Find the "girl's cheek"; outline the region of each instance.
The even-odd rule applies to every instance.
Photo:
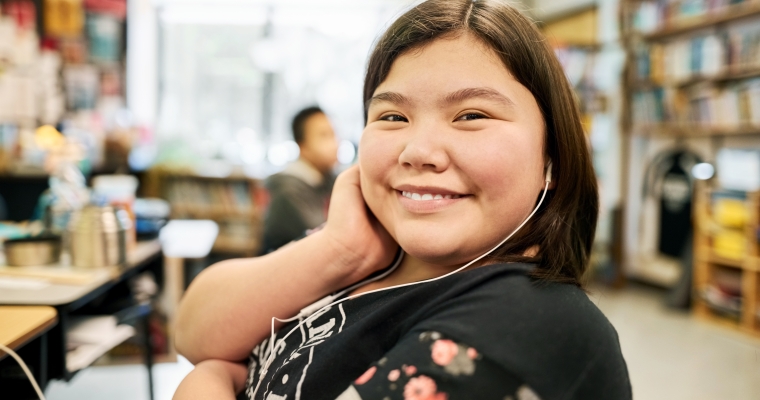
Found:
[[[380,165],[382,158],[381,149],[376,146],[372,139],[365,136],[360,143],[359,156],[359,160],[362,176],[362,190],[366,192],[374,190],[376,185],[381,182],[378,182],[382,175],[382,165]]]
[[[360,160],[363,172],[365,170],[375,176],[382,175],[383,171],[387,170],[397,162],[397,155],[394,155],[393,146],[389,138],[381,139],[372,134],[365,134],[360,145]]]

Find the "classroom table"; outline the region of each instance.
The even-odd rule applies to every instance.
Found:
[[[55,308],[47,306],[0,306],[0,343],[14,351],[24,362],[28,366],[38,383],[47,381],[47,355],[49,331],[57,323],[57,312]],[[0,384],[0,396],[10,396],[7,398],[17,398],[18,387],[22,387],[24,392],[29,393],[34,391],[33,387],[17,361],[0,349],[0,383],[3,376],[14,376],[13,384]]]
[[[37,305],[52,306],[58,314],[58,323],[44,336],[49,338],[39,353],[29,357],[43,357],[37,379],[43,389],[49,379],[70,380],[77,371],[68,371],[66,367],[66,333],[71,321],[72,314],[94,302],[98,301],[117,286],[158,263],[161,267],[163,293],[161,305],[169,320],[168,324],[171,331],[179,301],[185,289],[184,258],[204,258],[211,250],[218,233],[216,222],[203,220],[172,220],[161,230],[160,239],[140,242],[128,253],[126,265],[92,270],[81,270],[59,266],[33,267],[0,267],[0,281],[11,279],[0,290],[0,305]],[[143,323],[145,343],[145,361],[148,371],[150,398],[153,399],[153,380],[151,370],[153,362],[152,351],[147,323]],[[149,304],[137,306],[127,312],[132,316],[144,317],[145,321],[151,308]],[[170,357],[175,354],[170,333],[169,342]],[[13,278],[19,282],[18,287],[12,287]]]
[[[69,371],[66,367],[67,345],[67,330],[70,326],[73,315],[79,310],[102,298],[117,286],[136,276],[155,263],[161,263],[161,242],[156,239],[151,241],[138,242],[134,249],[128,253],[127,261],[123,266],[102,268],[88,271],[60,266],[30,267],[0,267],[0,280],[5,279],[4,285],[0,292],[0,305],[51,306],[58,314],[58,324],[48,331],[46,347],[40,351],[43,360],[35,369],[35,377],[43,391],[49,379],[69,380],[79,371]],[[148,369],[150,397],[153,398],[153,385],[152,372],[153,356],[147,321],[151,308],[150,304],[139,304],[125,311],[132,319],[142,319],[145,354],[145,363]],[[14,279],[19,282],[18,287],[13,286]],[[36,358],[36,354],[30,358]]]
[[[38,305],[61,306],[65,305],[69,308],[77,308],[80,304],[88,302],[106,291],[115,284],[136,274],[148,262],[158,257],[161,253],[161,243],[157,240],[138,242],[134,249],[128,253],[126,265],[122,267],[109,267],[90,270],[79,270],[74,268],[55,265],[36,267],[0,267],[0,278],[11,277],[26,278],[30,280],[44,280],[52,282],[44,286],[30,287],[22,284],[17,287],[3,287],[0,293],[0,304],[13,305]]]
[[[21,347],[32,340],[42,335],[52,327],[57,321],[57,313],[55,308],[47,306],[0,306],[0,342],[14,351]],[[0,351],[0,360],[8,356],[1,349]]]

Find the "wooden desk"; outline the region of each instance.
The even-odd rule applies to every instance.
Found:
[[[78,303],[83,299],[88,299],[101,294],[114,282],[123,279],[124,275],[128,275],[147,261],[161,253],[161,243],[157,240],[138,242],[136,247],[128,256],[127,265],[123,268],[112,267],[89,271],[70,277],[71,283],[53,283],[38,289],[20,288],[3,288],[0,292],[0,304],[21,305],[43,305],[58,306]],[[45,279],[47,275],[53,282],[62,282],[67,271],[76,273],[76,270],[59,266],[45,266],[43,267],[0,267],[0,277],[14,276],[35,279]],[[54,279],[55,275],[62,278]],[[73,283],[76,279],[78,283]]]
[[[0,306],[0,343],[14,350],[42,334],[53,326],[57,321],[57,312],[53,307],[43,306]],[[0,349],[0,360],[8,355]]]
[[[66,367],[67,345],[67,333],[72,323],[72,318],[87,312],[87,308],[99,303],[108,294],[114,293],[117,286],[123,288],[127,281],[157,263],[161,263],[161,243],[157,240],[139,242],[134,251],[129,253],[126,265],[120,268],[106,268],[90,271],[84,274],[77,274],[77,270],[69,269],[69,277],[78,276],[75,283],[62,283],[61,279],[55,277],[48,279],[48,283],[37,288],[21,287],[3,287],[0,291],[0,305],[40,305],[53,306],[58,315],[58,323],[42,339],[49,338],[40,349],[41,360],[35,375],[41,387],[45,387],[49,379],[70,380],[77,371],[69,371]],[[2,277],[8,279],[8,275],[31,279],[42,279],[44,273],[60,273],[61,277],[66,277],[66,267],[48,266],[46,267],[3,267]],[[137,312],[143,326],[143,338],[146,348],[145,354],[147,370],[151,371],[153,358],[147,319],[151,309],[150,305],[135,305],[130,307],[130,315]],[[152,373],[148,372],[151,399],[153,395],[152,384]],[[1,381],[0,386],[10,384]],[[25,388],[26,382],[21,383]],[[36,354],[29,357],[36,358]]]

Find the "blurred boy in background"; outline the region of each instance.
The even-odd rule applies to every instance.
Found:
[[[325,113],[318,107],[310,107],[300,111],[294,118],[292,124],[293,137],[300,149],[300,157],[286,167],[283,171],[268,178],[265,184],[271,196],[271,202],[264,221],[263,253],[268,253],[304,235],[306,230],[315,228],[326,221],[328,203],[335,178],[333,168],[337,161],[338,142],[331,124]]]

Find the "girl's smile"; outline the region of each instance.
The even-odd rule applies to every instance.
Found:
[[[468,199],[472,195],[439,187],[426,186],[415,186],[405,185],[394,186],[398,194],[398,200],[403,208],[410,213],[417,213],[421,214],[438,212],[448,207],[455,206]]]

